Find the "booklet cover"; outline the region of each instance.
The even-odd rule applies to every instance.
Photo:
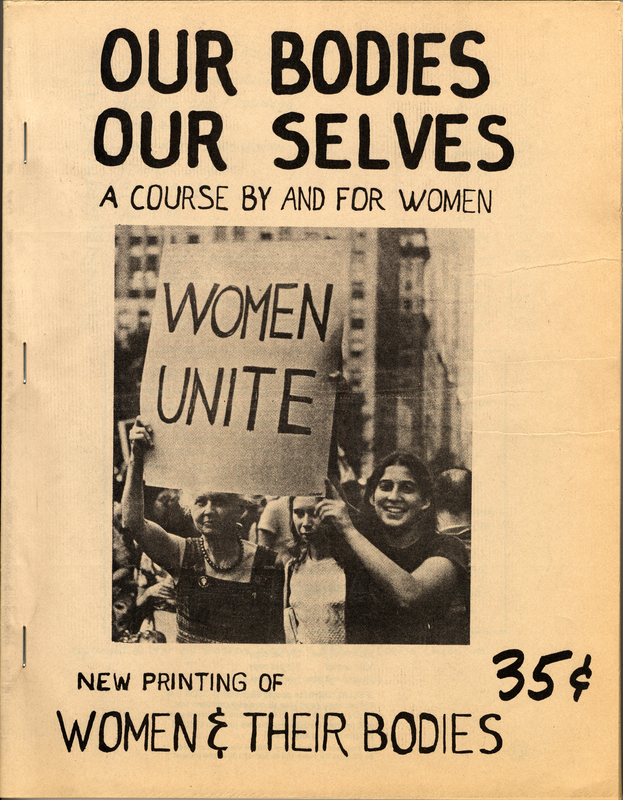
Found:
[[[621,73],[620,3],[612,2],[77,2],[5,2],[4,93],[3,447],[0,792],[4,797],[609,798],[619,795],[619,464]]]

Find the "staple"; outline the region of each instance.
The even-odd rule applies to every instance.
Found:
[[[23,384],[26,384],[27,380],[27,347],[25,341],[23,344]]]
[[[28,123],[24,122],[24,164],[28,163],[27,162],[27,124]]]
[[[23,629],[23,654],[22,667],[24,668],[26,665],[26,627],[24,624]]]

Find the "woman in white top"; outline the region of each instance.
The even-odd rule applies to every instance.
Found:
[[[345,604],[345,576],[343,570],[334,557],[330,530],[318,517],[317,506],[322,498],[315,496],[299,496],[290,499],[292,530],[299,554],[286,565],[285,602],[285,630],[287,643],[310,644],[345,644],[344,610]]]

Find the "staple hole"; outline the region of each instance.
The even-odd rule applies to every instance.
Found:
[[[23,344],[23,384],[26,384],[27,380],[27,347],[25,341]]]
[[[25,165],[27,162],[27,124],[25,121],[23,126],[24,132],[24,152],[23,161]]]
[[[24,624],[23,629],[23,652],[22,667],[26,667],[26,627]]]

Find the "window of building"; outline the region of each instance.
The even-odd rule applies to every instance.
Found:
[[[147,245],[158,245],[158,236],[156,235],[148,235],[147,238]]]
[[[158,268],[159,259],[158,255],[154,254],[148,254],[146,257],[146,268],[149,270],[157,270]]]
[[[408,298],[403,300],[403,309],[406,311],[412,311],[412,300]]]
[[[143,291],[144,285],[144,273],[141,271],[135,271],[132,275],[130,281],[130,287],[128,293],[129,297],[137,297],[141,296]]]
[[[141,270],[142,265],[142,261],[140,257],[136,256],[130,256],[129,261],[129,265],[131,270],[135,272]]]
[[[280,227],[279,230],[279,239],[282,241],[286,241],[291,239],[291,228],[289,227]]]
[[[225,226],[216,226],[214,233],[214,241],[225,241],[227,237],[227,230]]]
[[[142,237],[133,235],[134,236],[130,236],[130,238],[129,242],[130,246],[134,246],[141,245],[142,243]]]
[[[407,280],[405,283],[404,287],[406,292],[411,292],[413,287],[412,282],[411,280]]]
[[[150,312],[146,309],[140,309],[138,315],[138,323],[139,329],[144,330],[149,330],[151,323],[151,317]]]
[[[357,358],[362,356],[365,350],[365,344],[362,339],[356,338],[359,334],[354,334],[351,338],[350,344],[350,348],[349,352],[352,357]]]
[[[192,233],[187,235],[187,243],[190,244],[197,244],[201,241],[200,240],[199,234]]]
[[[353,281],[351,288],[351,295],[352,299],[365,299],[365,285],[363,281]]]
[[[427,239],[425,231],[420,229],[420,230],[415,229],[407,234],[402,234],[399,239],[399,244],[401,249],[408,251],[418,248],[426,247]]]
[[[233,230],[233,237],[235,241],[241,241],[245,240],[245,226],[235,226]]]
[[[154,270],[149,270],[144,273],[144,278],[145,296],[151,298],[155,297],[156,293],[157,279],[157,274]]]
[[[177,243],[177,238],[175,235],[171,235],[170,241],[172,245]]]
[[[363,318],[355,317],[351,319],[351,330],[363,330],[365,326],[365,321]]]
[[[270,232],[266,231],[262,231],[260,234],[260,239],[263,241],[269,241],[273,239],[273,234]]]

